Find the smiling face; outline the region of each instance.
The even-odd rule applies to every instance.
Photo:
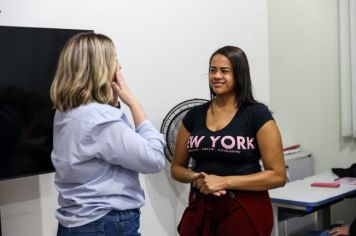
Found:
[[[235,95],[235,83],[236,83],[234,79],[233,70],[231,63],[228,58],[221,54],[216,54],[212,59],[210,64],[209,71],[209,84],[212,90],[216,96],[225,95]]]

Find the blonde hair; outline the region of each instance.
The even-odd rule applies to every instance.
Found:
[[[111,84],[115,75],[116,67],[116,51],[113,42],[105,35],[93,33],[79,33],[71,38],[64,47],[60,55],[56,72],[50,90],[50,96],[55,108],[61,111],[64,111],[78,107],[81,105],[96,101],[97,103],[107,104],[113,101],[114,96]]]

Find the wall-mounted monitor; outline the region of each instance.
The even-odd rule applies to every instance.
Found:
[[[89,30],[22,27],[0,26],[0,180],[52,172],[54,171],[50,156],[52,149],[52,132],[54,111],[49,94],[50,86],[53,79],[60,51],[71,36],[80,32],[89,31]]]

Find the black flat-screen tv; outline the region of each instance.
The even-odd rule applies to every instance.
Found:
[[[49,93],[51,83],[53,79],[59,55],[62,48],[70,37],[80,32],[87,32],[92,30],[64,29],[0,26],[0,180],[52,172],[54,171],[50,156],[52,149],[52,133],[54,110],[51,102]]]

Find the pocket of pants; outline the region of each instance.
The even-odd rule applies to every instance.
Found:
[[[178,225],[177,230],[179,234],[182,234],[188,230],[190,232],[200,232],[201,226],[203,221],[204,203],[202,197],[202,196],[197,194],[196,197],[190,196],[189,202],[183,213],[182,217]]]
[[[66,231],[69,233],[104,233],[105,231],[105,227],[103,222],[94,222],[96,221],[80,226],[76,227],[71,227],[65,228],[65,232]]]
[[[188,202],[188,206],[191,206],[198,202],[201,197],[202,197],[200,193],[193,192],[195,193],[190,193],[189,196]]]
[[[122,235],[128,235],[133,236],[140,235],[140,233],[138,232],[140,225],[140,214],[141,214],[139,209],[136,209],[125,212],[118,217],[117,216],[117,220],[115,223],[118,231],[122,233]]]

